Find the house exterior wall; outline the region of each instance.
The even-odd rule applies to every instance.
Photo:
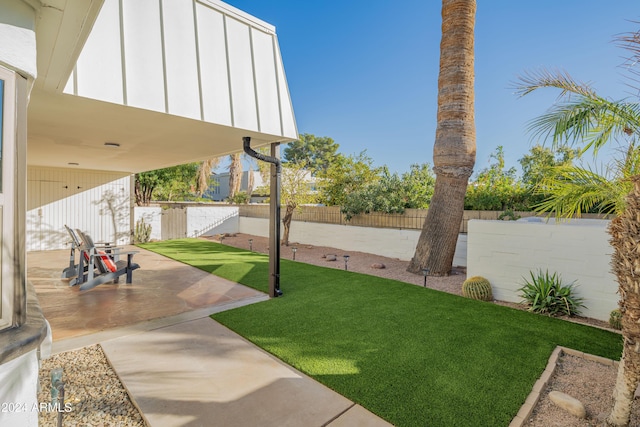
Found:
[[[37,74],[36,53],[35,18],[35,10],[25,2],[18,0],[7,0],[0,3],[0,41],[0,64],[4,65],[16,71],[31,82],[35,79]]]
[[[122,173],[39,167],[28,167],[27,172],[28,197],[27,202],[27,251],[47,250],[68,248],[69,237],[63,225],[87,232],[97,242],[115,242],[120,245],[131,243],[131,228],[130,213],[132,204],[130,188],[131,175]]]
[[[38,404],[36,396],[37,392],[39,365],[37,355],[37,350],[34,349],[0,366],[0,400],[8,407],[0,412],[0,425],[7,426],[38,426],[38,411],[34,409],[34,405]],[[9,405],[16,405],[10,408]]]
[[[473,220],[469,222],[467,257],[467,273],[469,277],[479,275],[488,279],[492,283],[494,297],[502,301],[521,302],[520,293],[518,289],[524,285],[523,278],[530,278],[529,272],[539,270],[559,273],[566,285],[576,280],[576,296],[584,297],[586,308],[581,312],[586,316],[608,321],[610,311],[616,308],[618,304],[617,285],[609,264],[613,250],[609,243],[607,228],[609,221],[601,220],[579,220],[573,219],[569,223],[513,221],[485,221]]]
[[[3,97],[15,107],[14,117],[5,123],[5,105],[3,100],[2,115],[3,149],[2,158],[4,165],[3,170],[16,171],[9,179],[3,178],[2,219],[2,280],[0,284],[0,296],[4,302],[9,297],[12,302],[9,313],[12,328],[0,330],[0,403],[14,402],[24,404],[26,411],[0,412],[0,425],[38,426],[38,412],[30,409],[37,403],[38,366],[38,349],[41,343],[50,333],[37,303],[34,290],[27,286],[25,274],[26,267],[25,252],[25,216],[24,207],[26,199],[25,177],[26,161],[26,112],[29,93],[37,72],[35,34],[36,13],[28,3],[18,0],[6,0],[0,6],[0,65],[5,69],[18,74],[11,86],[3,85]],[[15,99],[8,98],[8,93],[14,93]],[[12,144],[11,150],[7,150],[7,144]]]
[[[93,99],[166,113],[222,125],[235,127],[291,139],[298,138],[292,106],[274,27],[217,0],[176,1],[172,0],[139,0],[128,2],[105,0],[102,8],[64,92]]]

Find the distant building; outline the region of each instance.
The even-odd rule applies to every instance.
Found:
[[[212,177],[212,183],[207,191],[205,192],[203,197],[215,201],[224,201],[228,199],[229,195],[229,183],[230,175],[227,171],[222,173],[215,173]],[[257,189],[266,186],[267,184],[263,179],[259,171],[243,171],[241,182],[240,191],[247,192],[249,188],[249,173],[253,178],[252,194]]]
[[[212,177],[212,183],[209,188],[202,197],[215,201],[226,201],[229,196],[229,172],[215,173]],[[265,181],[259,171],[243,171],[240,189],[239,191],[248,192],[249,186],[249,172],[253,177],[253,183],[250,202],[254,203],[259,202],[263,202],[268,196],[268,194],[259,194],[255,192],[260,188],[264,188],[268,186],[268,182]],[[317,191],[316,186],[316,178],[311,175],[311,172],[305,172],[305,178],[312,192]],[[283,174],[287,174],[287,169],[283,167]]]

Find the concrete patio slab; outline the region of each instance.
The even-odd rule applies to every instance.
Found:
[[[29,252],[28,257],[28,278],[34,285],[43,311],[52,328],[54,353],[100,344],[114,369],[148,424],[153,427],[175,426],[347,426],[380,427],[391,425],[375,415],[284,363],[208,317],[212,313],[269,299],[265,294],[142,249],[130,247],[140,252],[134,258],[142,267],[135,271],[132,284],[106,284],[82,293],[59,276],[69,260],[69,251]]]
[[[208,317],[158,329],[141,334],[118,338],[101,343],[107,357],[149,424],[154,427],[197,426],[326,426],[354,407],[353,402],[288,366]],[[349,414],[351,425],[376,426],[388,426],[389,424],[363,409]]]

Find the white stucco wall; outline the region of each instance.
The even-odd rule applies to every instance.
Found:
[[[192,237],[213,235],[217,234],[238,232],[239,227],[238,220],[238,207],[230,206],[213,206],[209,207],[187,207],[187,236]]]
[[[145,224],[151,225],[151,231],[150,240],[161,240],[161,233],[162,229],[161,225],[162,215],[162,208],[158,207],[134,207],[134,227],[140,219],[144,219]]]
[[[413,257],[420,234],[420,230],[392,229],[363,227],[305,222],[293,221],[290,232],[290,241],[316,245],[333,247],[350,251],[356,251],[370,253],[403,260],[409,260]],[[253,235],[268,236],[269,224],[269,219],[240,217],[239,226],[239,232]],[[466,266],[466,235],[460,233],[453,264],[457,266]]]
[[[471,220],[469,224],[467,256],[467,276],[479,275],[487,278],[492,284],[495,299],[518,302],[522,299],[518,290],[524,284],[523,277],[529,278],[529,272],[539,270],[559,273],[566,284],[576,281],[576,294],[584,298],[586,307],[581,313],[586,316],[608,321],[610,311],[616,308],[618,302],[617,285],[609,264],[613,250],[608,242],[607,228],[609,221],[599,220],[573,220],[569,223],[512,221],[487,221]]]
[[[0,426],[38,427],[38,411],[34,410],[34,405],[38,405],[37,398],[38,370],[37,350],[33,350],[14,359],[4,364],[0,365],[0,401],[3,405],[0,415]]]
[[[37,74],[36,55],[36,41],[35,32],[28,26],[33,25],[35,17],[35,12],[28,6],[20,1],[9,2],[9,6],[5,5],[0,6],[0,41],[0,64],[16,71],[31,82],[35,79]]]

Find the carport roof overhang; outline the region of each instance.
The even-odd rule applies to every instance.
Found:
[[[291,140],[278,135],[273,135],[147,110],[75,96],[33,89],[28,112],[28,165],[116,171],[134,173],[212,158],[242,151],[242,137],[250,135],[254,148],[277,142],[287,142]]]

